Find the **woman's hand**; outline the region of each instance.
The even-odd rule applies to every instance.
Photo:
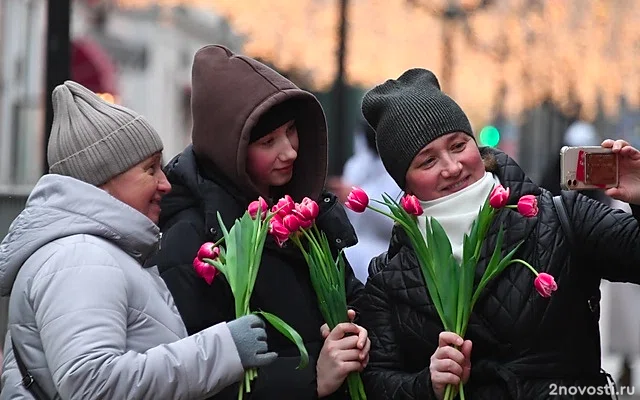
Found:
[[[318,397],[325,397],[335,392],[342,384],[349,373],[364,370],[369,360],[369,351],[371,344],[368,338],[367,330],[355,324],[347,322],[339,324],[331,331],[325,323],[321,328],[321,333],[325,340],[316,365]],[[352,320],[355,314],[351,309],[348,317]]]
[[[606,189],[605,194],[615,199],[634,204],[640,204],[640,152],[624,140],[614,140],[608,139],[602,142],[601,146],[605,148],[610,148],[613,152],[618,154],[618,161],[619,179],[617,188]]]
[[[470,340],[464,340],[457,334],[450,332],[441,332],[439,336],[439,342],[438,347],[431,358],[429,367],[433,390],[436,396],[440,400],[444,398],[444,394],[447,384],[457,385],[461,382],[466,383],[470,375],[471,364],[470,359],[472,344]],[[454,345],[460,347],[460,351],[453,347]]]

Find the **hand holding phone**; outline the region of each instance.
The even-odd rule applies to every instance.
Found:
[[[560,183],[562,188],[568,190],[608,189],[618,187],[619,172],[618,154],[613,152],[611,148],[607,148],[598,146],[582,146],[574,147],[564,146],[561,150],[560,154],[561,158],[561,174]]]
[[[605,194],[615,199],[632,204],[640,205],[640,152],[626,141],[618,139],[618,140],[607,139],[602,142],[602,147],[609,149],[614,153],[618,155],[618,186],[605,191]]]

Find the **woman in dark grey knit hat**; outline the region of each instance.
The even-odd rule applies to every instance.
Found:
[[[606,388],[607,378],[600,370],[598,319],[598,286],[601,278],[640,283],[640,227],[635,217],[640,216],[639,207],[633,206],[634,215],[611,209],[575,192],[564,192],[561,199],[566,206],[573,233],[563,231],[550,194],[530,181],[514,160],[498,150],[478,147],[466,115],[452,99],[441,91],[435,74],[423,69],[410,69],[395,80],[389,80],[368,92],[363,99],[362,111],[369,124],[375,129],[377,146],[384,165],[402,189],[418,197],[424,213],[417,220],[424,234],[426,217],[437,218],[451,242],[454,259],[461,260],[463,240],[483,203],[496,183],[510,189],[508,204],[515,204],[522,195],[531,195],[537,203],[537,216],[527,218],[511,208],[501,209],[490,227],[477,265],[476,284],[486,268],[494,248],[499,227],[505,227],[503,252],[507,252],[523,241],[515,256],[528,262],[538,270],[556,276],[558,289],[550,299],[541,297],[534,288],[532,272],[523,267],[509,266],[487,286],[474,307],[465,339],[444,330],[424,283],[421,270],[409,240],[400,227],[395,227],[388,252],[372,260],[359,320],[369,331],[372,344],[369,364],[363,375],[369,399],[442,399],[446,385],[465,382],[465,392],[471,399],[536,399],[561,397],[563,388],[580,387]],[[635,204],[640,204],[640,153],[625,142],[608,140],[601,144],[619,154],[620,186],[606,191],[610,196]],[[569,390],[569,398],[607,398],[599,393],[586,397]]]
[[[30,195],[24,211],[17,217],[0,247],[0,294],[10,295],[9,322],[2,379],[2,398],[32,398],[28,390],[38,399],[56,398],[71,399],[201,399],[241,379],[245,368],[265,366],[275,359],[276,353],[267,353],[265,326],[258,316],[250,316],[219,324],[192,336],[188,335],[168,290],[155,267],[145,268],[144,263],[157,249],[159,238],[159,200],[171,188],[161,168],[162,140],[146,119],[133,111],[104,101],[92,92],[75,82],[66,82],[53,91],[54,121],[47,152],[51,173],[41,178]]]

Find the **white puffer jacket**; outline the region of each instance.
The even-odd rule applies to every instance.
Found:
[[[11,294],[9,312],[9,331],[25,363],[37,382],[52,398],[57,393],[64,399],[195,399],[208,397],[242,377],[243,370],[236,347],[226,324],[222,323],[189,337],[168,290],[155,268],[142,268],[144,261],[155,252],[160,231],[147,217],[100,189],[72,178],[56,175],[47,175],[41,178],[27,201],[25,210],[17,217],[0,247],[0,296]],[[1,399],[30,397],[17,382],[20,376],[10,350],[6,345]]]

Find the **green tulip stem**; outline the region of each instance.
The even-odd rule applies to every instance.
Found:
[[[511,263],[519,263],[524,265],[533,272],[536,277],[540,274],[530,265],[530,264],[523,260],[519,259],[515,259],[510,262]]]
[[[452,393],[453,387],[451,384],[448,384],[445,389],[444,396],[444,400],[452,400],[454,396],[453,395]]]
[[[380,209],[374,207],[370,205],[367,205],[366,207],[372,210],[388,217],[396,221],[396,222],[400,222],[396,217],[391,214]]]
[[[325,233],[320,230],[314,222],[310,228],[301,228],[290,236],[291,240],[303,255],[308,266],[312,285],[318,299],[318,305],[323,318],[331,330],[339,323],[347,321],[347,304],[345,288],[345,264],[341,250],[334,260],[332,249]],[[366,400],[366,394],[359,372],[353,372],[348,375],[346,380],[351,400]],[[303,245],[302,241],[306,239],[307,243]]]

